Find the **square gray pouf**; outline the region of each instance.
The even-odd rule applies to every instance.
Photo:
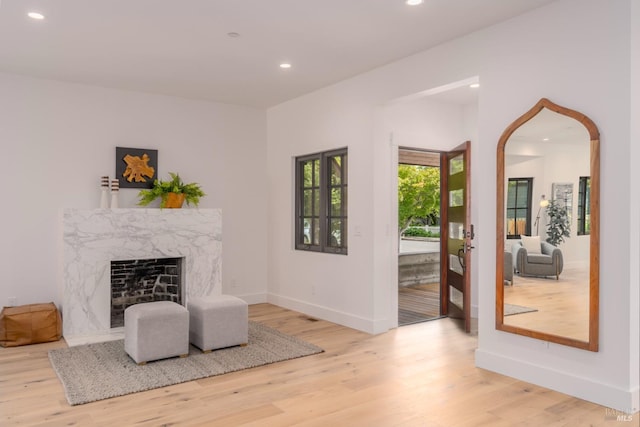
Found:
[[[190,299],[187,305],[190,317],[189,328],[190,342],[202,350],[206,351],[239,345],[246,345],[248,341],[248,304],[243,300],[231,295],[220,295]]]
[[[157,301],[159,302],[142,303],[131,306],[126,309],[124,315],[125,330],[124,347],[125,351],[136,363],[141,364],[155,360],[178,356],[186,356],[189,352],[189,314],[186,308],[179,304],[168,301]]]

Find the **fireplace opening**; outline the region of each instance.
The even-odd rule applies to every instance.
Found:
[[[117,261],[111,261],[111,328],[124,327],[124,312],[127,307],[140,303],[158,301],[172,301],[183,305],[182,266],[183,258],[158,258],[156,259],[144,259]]]

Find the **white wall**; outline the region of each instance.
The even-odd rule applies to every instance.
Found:
[[[535,98],[546,96],[562,105],[577,109],[591,117],[599,127],[602,137],[602,186],[600,330],[600,352],[591,353],[498,332],[493,329],[494,319],[491,311],[495,292],[481,293],[481,339],[476,361],[479,365],[607,405],[628,409],[637,406],[637,378],[631,378],[627,363],[630,357],[639,353],[629,345],[631,329],[629,307],[620,308],[622,301],[628,301],[631,293],[630,270],[630,248],[629,223],[630,169],[616,160],[628,157],[631,144],[629,133],[629,2],[612,2],[595,1],[583,2],[561,1],[532,13],[523,19],[504,26],[513,36],[487,53],[501,66],[488,75],[481,74],[486,86],[495,87],[499,96],[481,100],[481,111],[492,111],[481,123],[480,134],[497,136],[498,118],[509,116],[513,111],[524,112],[532,105]],[[524,53],[513,58],[500,58],[502,52],[519,50]],[[531,34],[544,23],[544,31],[529,39],[517,35]],[[576,9],[581,11],[579,22],[571,18]],[[483,251],[481,257],[492,263],[493,258]],[[516,68],[508,67],[511,62],[519,64]],[[511,88],[512,96],[502,91]]]
[[[389,133],[393,133],[393,144],[397,146],[442,151],[446,151],[464,142],[465,138],[465,108],[460,105],[434,101],[427,97],[404,102],[393,102],[384,108],[384,120]]]
[[[629,198],[638,198],[630,186],[632,165],[624,161],[630,154],[630,0],[561,0],[512,20],[440,46],[270,109],[268,113],[268,165],[270,204],[269,275],[269,300],[365,330],[376,332],[392,326],[392,271],[397,268],[397,257],[392,256],[393,223],[391,210],[393,154],[382,121],[381,106],[391,100],[473,76],[479,76],[481,87],[478,115],[478,140],[472,151],[473,221],[477,226],[473,265],[477,272],[479,316],[479,346],[476,357],[477,365],[619,409],[638,409],[638,379],[630,365],[638,361],[637,326],[629,323],[637,317],[637,283],[629,280],[638,276],[630,260],[638,260],[638,227],[631,228],[630,213],[639,211]],[[495,330],[495,193],[496,144],[505,127],[535,104],[541,97],[582,112],[596,122],[602,134],[602,229],[601,244],[600,351],[595,353],[544,342]],[[349,256],[336,256],[301,252],[292,250],[292,156],[349,145]],[[637,13],[633,14],[634,25],[640,25]]]
[[[266,178],[266,116],[264,110],[121,91],[0,74],[0,168],[3,183],[0,222],[3,226],[0,262],[3,279],[0,285],[0,304],[7,305],[9,297],[16,297],[18,304],[52,301],[61,304],[62,264],[60,212],[62,208],[98,208],[100,199],[99,180],[101,175],[115,176],[115,146],[159,149],[159,178],[168,179],[168,172],[178,172],[186,182],[199,182],[208,195],[201,200],[200,207],[223,209],[223,291],[264,301],[266,288],[266,215],[260,211],[266,204],[266,194],[258,184]],[[138,190],[124,188],[120,193],[120,207],[136,207]]]
[[[334,101],[330,97],[323,97],[301,109],[288,109],[280,116],[278,107],[272,112],[268,128],[269,145],[268,150],[269,195],[269,301],[316,316],[327,317],[325,313],[330,312],[332,319],[362,329],[369,329],[373,313],[373,294],[371,284],[373,280],[372,261],[373,252],[372,219],[367,213],[372,211],[373,188],[367,185],[368,171],[373,163],[371,149],[353,142],[365,140],[371,137],[372,116],[358,104],[347,103],[334,106]],[[349,177],[349,256],[313,253],[293,250],[293,157],[339,147],[348,147]],[[355,230],[362,230],[362,235],[356,236]],[[352,187],[363,191],[351,191]]]
[[[630,346],[631,350],[629,360],[629,388],[635,392],[636,410],[640,387],[638,380],[640,376],[640,331],[640,310],[637,303],[640,299],[640,192],[634,189],[633,185],[629,195],[630,203],[629,245],[630,259],[630,295],[628,301],[628,307],[630,315]],[[631,29],[631,41],[630,46],[631,58],[630,111],[630,118],[640,117],[640,65],[640,2],[632,1],[630,17]],[[629,167],[631,171],[637,170],[640,160],[640,145],[636,142],[640,141],[640,120],[630,120],[630,146]]]

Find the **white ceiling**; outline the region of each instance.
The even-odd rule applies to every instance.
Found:
[[[19,0],[0,0],[0,71],[101,86],[260,107],[272,106],[512,17],[555,0],[427,0],[420,6],[407,6],[402,0]],[[29,18],[25,14],[34,10],[43,13],[47,18],[38,22]],[[286,70],[278,68],[282,61],[291,62],[293,68]],[[228,37],[229,32],[238,32],[239,37]]]
[[[544,107],[535,116],[515,130],[509,138],[505,148],[505,165],[510,166],[529,161],[533,158],[541,158],[566,149],[570,146],[572,150],[590,150],[590,136],[586,127],[576,119],[552,111]],[[585,157],[576,155],[574,163]]]
[[[588,146],[590,140],[590,136],[587,129],[584,125],[574,118],[557,113],[547,108],[542,108],[535,116],[515,130],[510,137],[508,147],[528,147],[531,143],[538,144],[548,141],[553,145],[561,143]]]

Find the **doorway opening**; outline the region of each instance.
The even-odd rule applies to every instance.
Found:
[[[470,168],[471,140],[477,139],[478,104],[478,76],[463,80],[396,99],[383,108],[381,116],[390,141],[393,176],[392,192],[388,195],[392,198],[393,239],[391,252],[394,280],[390,281],[391,303],[396,316],[398,326],[444,317],[460,319],[465,330],[470,331],[472,301],[471,280],[474,271],[471,260],[472,243],[474,234],[471,218],[471,195]],[[440,240],[439,249],[436,241],[433,249],[426,247],[415,250],[408,234],[401,223],[402,211],[400,172],[404,164],[435,170],[435,174],[440,176],[439,197],[439,217],[433,218],[433,211],[417,215],[418,221],[408,225],[414,228],[422,228],[425,233],[431,231],[426,237]],[[405,275],[407,271],[415,276],[425,273],[426,265],[430,262],[440,266],[439,276],[425,279],[414,277],[413,282],[407,282]],[[407,305],[406,293],[415,290],[430,292],[417,297],[417,305]],[[409,262],[406,255],[413,252],[423,253],[421,260]],[[416,182],[412,189],[418,191],[428,184]],[[417,317],[405,315],[419,313]],[[423,254],[432,253],[430,258]]]
[[[441,259],[440,194],[441,182],[440,153],[414,149],[400,148],[398,158],[398,227],[399,231],[398,276],[398,325],[402,326],[436,319],[442,317],[441,296]]]

